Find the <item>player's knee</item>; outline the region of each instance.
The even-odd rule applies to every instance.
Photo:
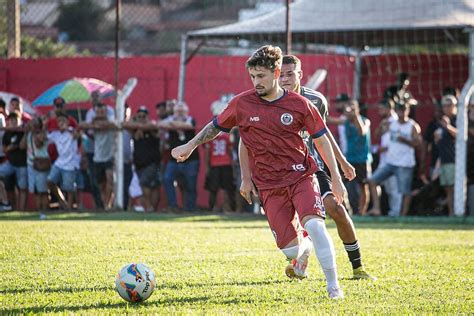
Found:
[[[346,210],[343,205],[337,203],[334,197],[335,196],[330,195],[325,198],[324,203],[326,210],[330,217],[337,223],[341,222],[345,222],[349,219],[347,219],[347,214]]]

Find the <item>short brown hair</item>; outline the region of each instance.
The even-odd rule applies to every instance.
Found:
[[[301,66],[301,60],[297,57],[294,55],[285,55],[282,60],[282,64],[294,64],[296,66]]]
[[[274,72],[276,68],[280,69],[282,64],[282,52],[280,48],[276,46],[269,45],[265,45],[256,50],[248,60],[247,59],[246,65],[247,69],[252,68],[259,66],[266,68]]]

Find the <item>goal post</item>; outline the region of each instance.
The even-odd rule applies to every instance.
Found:
[[[123,209],[127,207],[124,204],[124,168],[123,135],[123,130],[120,128],[116,134],[116,143],[115,162],[116,166],[115,171],[115,185],[114,191],[116,192],[115,197],[115,207],[118,209]],[[124,120],[125,108],[125,104],[127,99],[133,91],[136,86],[138,82],[136,78],[129,78],[127,82],[124,86],[122,90],[118,91],[117,95],[116,104],[116,123],[120,126]]]

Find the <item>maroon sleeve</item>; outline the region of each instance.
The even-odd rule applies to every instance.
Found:
[[[305,105],[307,109],[305,120],[305,125],[306,129],[312,138],[317,138],[321,136],[327,132],[327,128],[318,110],[314,104],[308,100],[305,100]]]
[[[237,102],[236,98],[233,98],[230,102],[229,104],[223,112],[212,120],[215,127],[224,132],[225,132],[229,133],[232,128],[236,125],[236,112]]]

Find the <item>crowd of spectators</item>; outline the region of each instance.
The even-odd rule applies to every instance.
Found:
[[[173,100],[157,103],[154,116],[146,106],[141,106],[133,113],[126,105],[124,122],[118,124],[115,119],[115,110],[93,95],[91,108],[87,112],[84,119],[79,121],[65,112],[65,100],[59,97],[54,100],[54,110],[43,116],[32,117],[23,111],[19,99],[13,98],[8,105],[0,98],[0,211],[27,210],[30,204],[37,210],[46,210],[55,207],[64,210],[85,209],[84,192],[91,194],[94,210],[114,209],[115,146],[117,131],[122,130],[124,165],[123,169],[124,189],[123,208],[143,212],[176,212],[202,210],[230,212],[251,212],[253,208],[245,203],[239,193],[240,170],[238,160],[238,148],[239,134],[236,128],[228,134],[221,134],[206,146],[204,155],[205,188],[209,193],[208,205],[196,206],[200,156],[198,150],[184,163],[177,163],[170,155],[170,149],[187,142],[195,136],[196,121],[190,116],[187,104]],[[417,102],[408,91],[407,77],[398,86],[388,88],[383,98],[375,106],[381,121],[374,127],[365,114],[366,108],[346,94],[339,94],[332,104],[339,115],[328,117],[328,126],[337,125],[337,136],[341,149],[356,171],[358,177],[345,183],[348,193],[346,205],[352,214],[377,216],[430,215],[453,215],[453,196],[457,98],[457,90],[446,89],[437,103],[433,118],[422,134],[416,119]],[[468,110],[468,212],[474,212],[474,97]],[[222,99],[210,105],[212,114],[217,115],[224,109],[231,95],[223,95]],[[28,196],[34,196],[34,201],[27,202]],[[221,189],[223,196],[218,198]]]

